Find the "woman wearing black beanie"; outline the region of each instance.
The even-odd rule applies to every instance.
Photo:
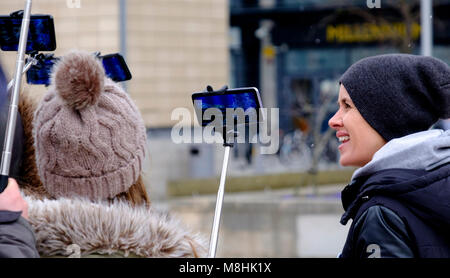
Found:
[[[354,64],[340,78],[339,109],[329,122],[340,142],[340,164],[344,166],[358,166],[349,185],[344,188],[341,195],[345,212],[340,222],[345,225],[349,219],[353,219],[348,236],[340,257],[347,258],[410,257],[450,257],[450,239],[448,235],[450,231],[450,132],[429,128],[439,119],[450,118],[450,67],[440,60],[430,57],[401,54],[390,54],[366,58]]]

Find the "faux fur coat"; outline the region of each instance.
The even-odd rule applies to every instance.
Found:
[[[26,94],[22,94],[19,105],[19,111],[22,117],[25,138],[24,149],[24,155],[20,175],[15,177],[18,181],[29,207],[29,221],[35,233],[37,249],[42,257],[95,257],[99,256],[128,257],[207,257],[207,244],[205,238],[201,235],[191,231],[180,221],[166,212],[159,211],[143,200],[136,202],[132,199],[121,196],[114,201],[96,202],[80,198],[76,199],[52,198],[46,191],[36,171],[32,133],[32,121],[36,105],[35,101]]]
[[[126,257],[205,257],[207,253],[205,240],[201,236],[190,231],[178,220],[167,213],[143,206],[133,207],[122,201],[111,203],[94,203],[90,201],[81,199],[36,200],[28,197],[26,199],[29,205],[29,221],[34,229],[37,242],[36,247],[42,257],[56,256],[81,257],[97,256]]]

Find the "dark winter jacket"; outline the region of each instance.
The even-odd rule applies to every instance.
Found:
[[[35,246],[36,242],[34,234],[30,225],[25,219],[21,217],[21,212],[0,211],[0,258],[38,258],[39,256]]]
[[[351,182],[342,192],[342,201],[345,211],[340,222],[345,225],[349,219],[353,220],[341,257],[346,258],[409,257],[450,257],[450,199],[450,132],[432,130],[392,140],[377,152],[370,163],[356,171]]]

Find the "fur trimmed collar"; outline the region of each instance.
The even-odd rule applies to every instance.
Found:
[[[177,219],[167,213],[162,212],[150,207],[132,207],[126,203],[118,201],[112,204],[102,203],[94,203],[88,200],[78,199],[38,200],[30,197],[25,197],[29,207],[29,221],[35,232],[37,249],[42,257],[55,256],[82,257],[91,256],[112,256],[167,257],[206,257],[207,251],[205,239],[200,235],[191,232]]]

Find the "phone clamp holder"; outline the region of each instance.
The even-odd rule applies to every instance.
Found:
[[[38,51],[34,50],[28,54],[27,61],[27,63],[23,66],[22,75],[26,73],[34,64],[34,66],[38,65],[39,61],[43,60],[46,56],[46,55],[50,55],[53,56],[53,54],[46,54],[38,53]],[[9,92],[13,86],[15,78],[14,78],[12,79],[11,79],[7,86],[7,92]]]
[[[20,10],[10,13],[10,17],[17,18],[23,18],[24,12],[24,10]]]

